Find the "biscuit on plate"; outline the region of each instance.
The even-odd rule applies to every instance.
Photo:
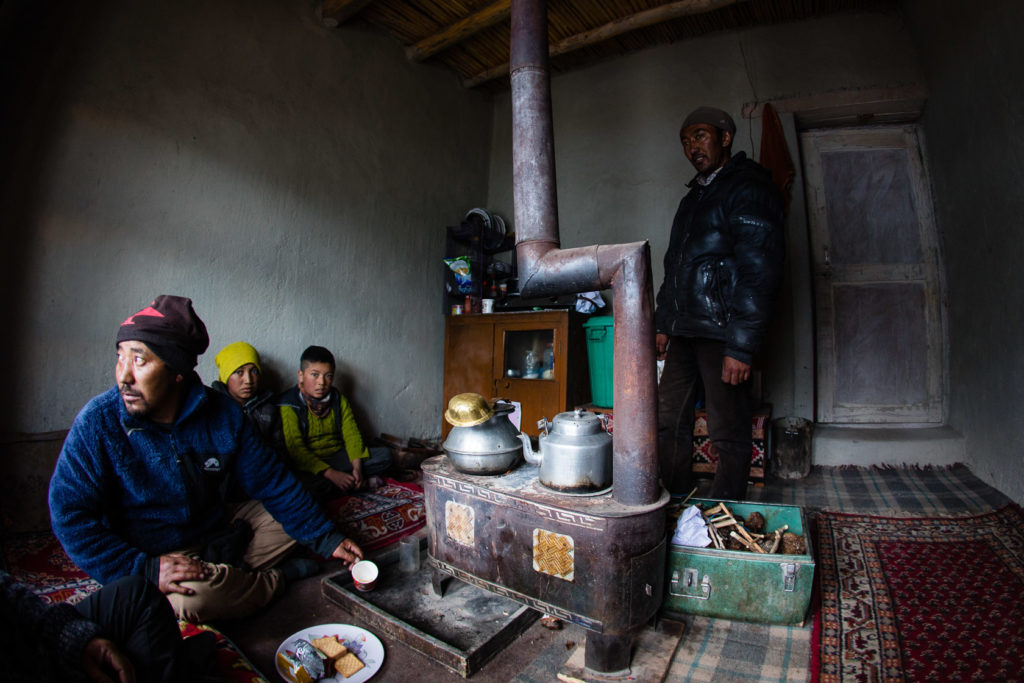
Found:
[[[333,661],[347,653],[347,648],[337,640],[337,636],[333,635],[312,640],[312,644],[324,654],[329,660]]]
[[[345,678],[349,678],[363,668],[364,664],[351,652],[347,652],[346,654],[335,661],[334,666],[335,670]]]

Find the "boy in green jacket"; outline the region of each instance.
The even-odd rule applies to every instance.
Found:
[[[327,348],[311,345],[301,355],[297,386],[283,393],[278,399],[283,435],[289,463],[299,480],[316,500],[325,502],[342,494],[362,489],[373,476],[383,474],[390,465],[390,452],[385,446],[367,449],[355,421],[349,402],[332,384],[335,368],[335,358]]]

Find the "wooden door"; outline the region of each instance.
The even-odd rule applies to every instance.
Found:
[[[806,173],[815,297],[817,421],[828,423],[934,423],[943,421],[944,348],[937,240],[930,195],[913,126],[805,132],[801,137],[803,161]]]

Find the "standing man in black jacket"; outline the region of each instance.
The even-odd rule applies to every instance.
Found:
[[[752,454],[751,409],[748,392],[751,364],[764,336],[780,280],[783,255],[783,201],[768,172],[741,152],[730,155],[736,124],[726,111],[701,106],[686,118],[679,132],[685,155],[697,171],[675,215],[664,263],[665,278],[657,296],[655,318],[658,358],[666,360],[659,386],[658,447],[663,482],[672,495],[686,495],[691,488],[692,446],[695,407],[699,386],[703,381],[710,437],[720,459],[709,496],[713,498],[744,499]]]

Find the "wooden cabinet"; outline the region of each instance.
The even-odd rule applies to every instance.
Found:
[[[451,316],[446,319],[444,369],[444,408],[452,396],[466,392],[476,392],[488,398],[506,398],[522,404],[522,431],[535,437],[538,433],[536,423],[542,416],[550,420],[557,414],[589,401],[590,390],[583,322],[586,317],[567,310],[533,312],[516,312],[476,315]],[[539,377],[530,377],[525,362],[529,351],[541,364]],[[549,347],[552,364],[544,373],[545,352]],[[446,437],[451,427],[442,417],[443,433]]]

